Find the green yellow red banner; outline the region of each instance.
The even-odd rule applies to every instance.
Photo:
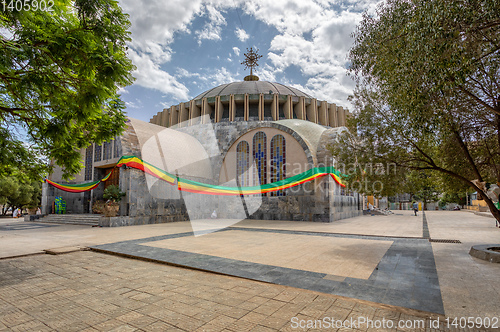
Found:
[[[257,186],[241,187],[234,187],[214,185],[207,184],[186,179],[180,178],[142,160],[135,156],[122,156],[115,167],[126,166],[140,170],[145,173],[167,182],[173,185],[177,185],[178,190],[189,192],[212,195],[226,195],[230,196],[237,195],[250,195],[278,191],[293,187],[327,175],[330,175],[340,186],[345,187],[341,179],[341,173],[333,167],[317,167],[286,179],[267,184]],[[101,180],[83,184],[60,184],[47,179],[46,182],[63,191],[78,193],[94,189],[102,182],[107,181],[112,172],[110,172],[106,177]]]

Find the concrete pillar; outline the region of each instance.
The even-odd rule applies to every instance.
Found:
[[[205,121],[204,119],[204,123],[209,123],[210,116],[212,113],[212,108],[208,103],[208,102],[207,98],[203,98],[202,101],[202,106],[201,115],[203,116],[207,116],[206,119]]]
[[[249,117],[249,98],[248,94],[245,94],[244,99],[244,120],[247,121],[248,121]]]
[[[286,119],[292,119],[293,117],[293,110],[292,105],[293,107],[292,98],[289,94],[287,97],[287,99],[283,107],[284,114]]]
[[[328,126],[329,125],[328,116],[328,103],[325,101],[321,101],[319,109],[319,123],[322,125]]]
[[[345,126],[345,113],[343,107],[339,106],[337,108],[337,116],[338,126]]]
[[[176,106],[174,105],[170,107],[170,126],[172,126],[177,125],[178,121],[178,115],[176,110]]]
[[[167,108],[164,108],[162,112],[162,121],[160,125],[166,127],[170,126],[169,125],[169,113]]]
[[[216,96],[215,103],[215,122],[220,122],[222,119],[224,108],[223,104],[222,104],[220,96]]]
[[[188,111],[185,106],[185,103],[181,103],[180,105],[179,103],[179,114],[180,118],[179,122],[183,125],[181,126],[188,126],[187,120],[188,122],[189,118],[189,114]]]
[[[294,111],[298,119],[305,120],[306,120],[305,113],[305,98],[303,97],[299,97],[299,101],[297,105],[294,106]]]
[[[195,119],[200,117],[201,115],[201,111],[199,107],[197,106],[196,105],[195,100],[191,100],[190,103],[189,111],[189,115],[190,125],[193,125],[196,121]]]
[[[332,127],[336,127],[338,126],[337,121],[337,109],[336,105],[332,103],[332,104],[329,105],[329,111],[328,109],[329,115],[329,125]]]
[[[235,99],[234,98],[234,94],[230,95],[229,106],[229,121],[234,121],[235,117],[236,107]]]
[[[162,120],[162,112],[158,112],[156,117],[156,121],[155,123],[156,125],[160,125]]]
[[[273,96],[273,100],[271,106],[271,111],[273,120],[275,121],[279,120],[279,107],[278,94],[274,94]]]
[[[261,93],[259,96],[258,110],[259,120],[262,121],[264,120],[264,95]]]
[[[151,118],[150,123],[155,124],[156,124],[156,121],[157,115],[154,115],[152,119]]]
[[[318,123],[318,114],[317,99],[312,98],[311,101],[310,105],[307,106],[307,120],[312,121],[310,122]]]

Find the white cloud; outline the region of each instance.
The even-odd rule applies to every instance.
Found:
[[[224,67],[217,69],[213,72],[206,75],[207,79],[207,80],[212,87],[218,86],[223,84],[230,83],[236,81],[236,80],[235,76]]]
[[[131,109],[138,109],[142,108],[142,102],[141,100],[136,98],[135,101],[127,101],[125,102],[126,108]]]
[[[274,68],[267,64],[266,64],[262,67],[257,67],[255,72],[259,78],[260,80],[274,82],[276,81],[276,75],[275,77],[276,72],[275,68]]]
[[[120,4],[125,12],[129,13],[131,23],[132,41],[131,46],[135,49],[140,50],[147,49],[148,45],[155,44],[165,46],[173,41],[174,32],[181,31],[189,32],[188,26],[197,13],[201,11],[202,0],[170,0],[167,6],[163,0],[150,0],[146,1],[126,0],[120,0]]]
[[[245,8],[247,14],[252,15],[267,24],[276,28],[278,32],[271,41],[267,56],[269,66],[259,70],[258,75],[262,78],[271,79],[279,73],[287,74],[287,68],[294,67],[299,69],[307,83],[296,87],[318,98],[343,105],[347,105],[347,96],[352,93],[353,84],[346,76],[347,53],[352,44],[351,34],[362,17],[361,12],[366,9],[370,10],[376,5],[375,1],[365,0],[360,3],[351,0],[334,6],[327,0],[312,1],[294,0],[260,0],[246,3]]]
[[[226,25],[226,21],[222,14],[218,9],[211,5],[206,5],[205,10],[208,15],[208,21],[205,25],[202,30],[196,31],[196,35],[198,36],[198,42],[201,46],[202,40],[221,40],[222,27]]]
[[[117,93],[121,95],[128,94],[129,92],[130,91],[126,90],[126,88],[120,87],[117,91]]]
[[[136,78],[136,83],[144,87],[154,89],[173,96],[177,100],[188,100],[188,89],[174,77],[168,73],[160,69],[159,65],[157,63],[153,62],[151,58],[144,54],[139,54],[134,51],[129,49],[129,55],[137,69],[133,74]]]
[[[238,28],[235,31],[235,33],[237,37],[241,42],[245,42],[249,37],[249,35],[244,29]]]
[[[263,80],[275,81],[277,75],[285,77],[281,81],[287,85],[287,69],[291,67],[298,68],[302,74],[302,84],[298,88],[320,99],[346,105],[347,96],[352,93],[353,83],[345,76],[346,58],[347,52],[352,44],[350,35],[361,18],[361,12],[365,10],[373,11],[379,0],[345,0],[341,2],[329,0],[258,0],[250,1],[236,0],[229,2],[222,0],[170,0],[167,6],[162,0],[149,0],[145,2],[138,2],[134,0],[120,0],[122,7],[130,14],[132,37],[129,53],[138,70],[133,75],[137,77],[136,84],[172,95],[175,99],[186,100],[190,92],[182,83],[185,79],[194,84],[198,81],[208,88],[215,84],[217,85],[237,80],[226,67],[196,75],[201,69],[180,68],[174,64],[175,72],[171,74],[162,70],[164,64],[171,62],[175,54],[172,43],[177,36],[185,37],[193,31],[192,37],[200,44],[205,40],[223,40],[222,29],[228,25],[225,14],[236,6],[242,9],[243,13],[276,29],[277,33],[272,39],[268,50],[264,49],[260,52],[265,55],[255,73]],[[244,28],[235,28],[234,33],[240,42],[246,42],[250,36]],[[207,20],[203,26],[193,26],[194,18]],[[232,47],[232,52],[237,58],[242,51],[237,47]],[[212,50],[207,50],[207,56],[216,57]],[[226,54],[227,50],[222,49],[217,54]],[[200,55],[195,50],[193,59]],[[234,58],[231,53],[227,61]],[[242,22],[248,24],[248,18]],[[292,79],[290,85],[297,81]]]

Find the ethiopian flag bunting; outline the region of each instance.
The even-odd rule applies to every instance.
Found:
[[[115,167],[127,166],[133,168],[138,169],[150,175],[167,182],[173,185],[177,185],[178,190],[189,192],[212,195],[224,195],[228,196],[239,195],[250,195],[278,191],[299,185],[327,175],[330,175],[340,186],[345,187],[340,177],[342,174],[333,167],[320,167],[309,170],[286,179],[263,185],[246,187],[231,187],[207,184],[177,177],[155,166],[150,164],[135,156],[122,156]],[[77,193],[91,190],[95,188],[102,182],[107,181],[112,172],[110,172],[106,177],[101,180],[83,184],[59,184],[47,179],[47,182],[55,187],[64,191]]]

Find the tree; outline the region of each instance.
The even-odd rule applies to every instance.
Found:
[[[12,134],[16,130],[25,133],[31,144],[36,146],[46,157],[53,160],[64,169],[64,177],[68,178],[81,170],[82,164],[79,150],[86,147],[92,142],[101,143],[121,133],[125,125],[124,105],[117,94],[119,88],[130,84],[133,79],[130,73],[134,67],[126,55],[126,42],[130,40],[128,29],[130,25],[128,18],[114,0],[64,0],[53,3],[53,12],[38,10],[19,10],[2,6],[0,19],[0,144],[7,143],[17,147],[10,152],[12,159],[22,159],[28,150],[24,141]],[[11,167],[9,161],[0,160],[2,167]]]
[[[34,208],[40,206],[41,202],[41,181],[36,181],[26,182],[21,179],[14,176],[9,176],[7,177],[0,178],[0,203],[2,206],[2,215],[5,215],[10,208],[14,210],[17,208]]]
[[[409,172],[406,178],[406,182],[404,187],[406,188],[405,192],[412,194],[412,199],[419,200],[423,202],[423,209],[426,210],[427,208],[427,203],[438,200],[439,190],[439,184],[438,180],[435,175],[428,171],[416,171],[414,170]]]
[[[411,170],[436,172],[464,183],[482,195],[495,218],[500,222],[500,212],[484,193],[483,182],[500,182],[500,84],[498,80],[500,72],[500,1],[448,0],[389,0],[378,7],[375,18],[365,14],[354,34],[354,44],[348,56],[351,62],[350,72],[358,84],[351,100],[356,110],[349,124],[352,135],[342,137],[342,148],[334,148],[338,161],[343,162],[354,159],[361,163],[395,163],[399,175]],[[357,176],[351,176],[353,182]]]

